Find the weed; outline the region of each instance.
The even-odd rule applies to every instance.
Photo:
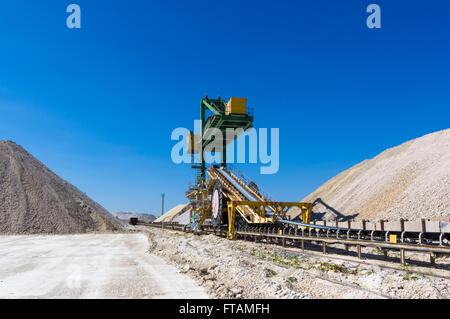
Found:
[[[321,262],[320,265],[319,269],[323,271],[332,271],[341,273],[352,274],[357,274],[357,271],[355,270],[351,270],[347,267],[344,266],[326,262]]]
[[[266,275],[269,277],[272,277],[277,275],[277,274],[274,270],[267,268],[264,270],[266,271]]]
[[[288,277],[287,280],[291,283],[296,283],[298,281],[297,278],[293,277]]]
[[[416,280],[419,278],[415,276],[414,276],[412,271],[409,269],[407,264],[405,262],[403,265],[402,263],[402,268],[405,273],[403,276],[403,280],[409,281],[410,280]]]

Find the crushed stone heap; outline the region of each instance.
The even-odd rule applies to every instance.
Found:
[[[412,220],[426,219],[446,221],[450,221],[450,128],[420,137],[393,148],[389,149],[372,159],[364,161],[334,177],[303,200],[307,202],[314,202],[313,213],[313,218],[326,220],[345,219],[352,218],[356,220],[398,220],[402,218]],[[290,213],[293,219],[299,213],[293,209]]]
[[[9,141],[0,141],[0,234],[64,234],[83,233],[95,231],[107,231],[120,230],[122,227],[107,210],[92,200],[75,187],[58,176],[16,143]]]

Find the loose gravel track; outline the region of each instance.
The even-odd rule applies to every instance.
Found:
[[[283,252],[276,246],[259,243],[239,241],[231,241],[211,234],[201,236],[180,232],[155,228],[148,228],[150,252],[159,256],[193,278],[208,291],[212,298],[286,298],[293,299],[316,298],[344,299],[363,298],[450,298],[450,279],[416,273],[408,266],[402,266],[398,269],[380,266],[375,263],[362,263],[349,257],[340,260],[323,256],[310,256],[309,253],[303,254],[299,248],[297,254]]]

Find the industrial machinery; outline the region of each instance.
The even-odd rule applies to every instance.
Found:
[[[232,98],[227,102],[219,97],[218,99],[209,99],[207,95],[201,102],[200,114],[201,120],[201,125],[199,134],[190,133],[187,148],[192,157],[192,167],[196,172],[196,182],[187,192],[186,196],[190,201],[193,208],[193,214],[190,225],[191,230],[195,232],[200,229],[205,220],[210,219],[212,226],[218,228],[224,225],[228,226],[227,238],[236,240],[236,226],[277,224],[288,222],[285,215],[291,207],[299,207],[302,212],[302,220],[303,224],[309,224],[310,220],[312,207],[312,203],[286,202],[273,201],[255,182],[251,181],[243,174],[228,165],[226,159],[226,147],[235,141],[239,134],[229,135],[226,129],[232,129],[236,132],[243,132],[253,127],[253,112],[247,108],[247,100],[243,98]],[[207,168],[205,161],[205,149],[212,143],[217,143],[215,132],[220,132],[223,140],[220,164],[214,165]]]
[[[406,264],[405,251],[411,251],[430,254],[430,261],[433,266],[437,255],[450,253],[450,223],[421,220],[419,224],[401,219],[400,222],[379,220],[374,222],[366,221],[337,220],[328,225],[326,220],[311,222],[312,207],[318,203],[326,205],[319,197],[314,203],[292,202],[279,202],[274,200],[257,184],[235,168],[226,162],[226,147],[237,139],[239,134],[227,135],[226,129],[239,129],[242,133],[253,126],[253,112],[247,108],[246,98],[232,98],[227,102],[220,98],[211,100],[207,97],[201,101],[201,126],[197,135],[190,131],[187,148],[192,157],[192,167],[196,172],[196,180],[186,193],[193,214],[189,225],[178,225],[178,223],[152,223],[151,226],[164,228],[169,227],[184,231],[189,227],[192,232],[212,232],[226,235],[228,239],[259,240],[263,238],[264,242],[299,247],[304,251],[306,242],[312,245],[321,245],[323,254],[327,254],[327,244],[342,244],[349,253],[351,246],[356,246],[358,258],[362,258],[362,247],[377,247],[387,259],[388,250],[400,251],[400,263]],[[214,165],[206,166],[205,157],[211,143],[217,143],[216,135],[227,136],[219,143],[224,143],[220,162],[214,161]],[[288,219],[287,212],[294,207],[300,208],[301,215],[293,220]]]

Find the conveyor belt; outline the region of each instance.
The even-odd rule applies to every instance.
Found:
[[[261,198],[256,197],[251,190],[246,188],[246,183],[242,181],[237,181],[238,177],[235,175],[230,173],[225,167],[220,167],[213,170],[219,174],[229,182],[242,197],[243,198],[238,200],[254,201],[255,202],[261,201]],[[266,206],[265,217],[269,218],[274,215],[274,211],[269,207],[271,206]],[[250,207],[245,207],[242,212],[246,215],[246,211],[255,214]],[[239,211],[242,208],[238,208]]]
[[[251,201],[259,201],[259,200],[243,187],[236,179],[232,177],[228,171],[222,167],[221,167],[217,169],[217,173],[218,172],[232,184],[245,198],[246,200]]]
[[[397,235],[399,243],[409,240],[415,240],[420,243],[432,240],[438,240],[441,246],[443,244],[443,240],[449,237],[444,233],[435,233],[403,231],[369,230],[357,228],[339,227],[333,226],[319,225],[302,222],[297,222],[288,220],[279,215],[274,222],[283,224],[287,227],[310,229],[316,232],[325,233],[330,236],[333,235],[339,237],[339,233],[342,236],[353,234],[361,235],[366,234],[372,238],[379,236],[388,240],[390,235]],[[248,187],[245,181],[240,181],[238,175],[229,172],[226,168],[220,167],[216,167],[212,170],[216,172],[234,188],[235,200],[261,201],[261,197],[255,196],[254,191]],[[238,208],[243,210],[240,212],[247,217],[249,213],[254,213],[250,207]],[[266,206],[266,216],[269,217],[273,216],[274,211],[268,206]]]

